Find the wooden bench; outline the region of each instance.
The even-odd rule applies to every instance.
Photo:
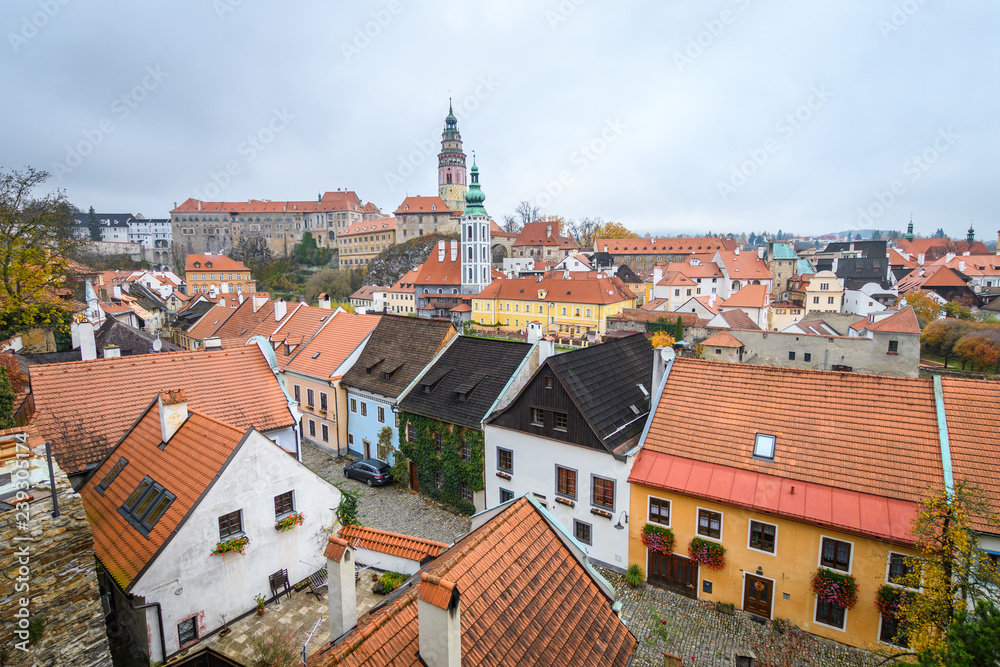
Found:
[[[321,595],[328,588],[327,575],[328,577],[327,571],[325,568],[314,573],[308,577],[308,585],[309,589],[308,593],[315,595],[319,600]]]

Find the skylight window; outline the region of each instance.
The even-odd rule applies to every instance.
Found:
[[[776,436],[758,433],[757,432],[754,445],[754,457],[769,459],[773,460],[775,451]]]
[[[312,359],[315,359],[319,357],[320,356],[320,352],[317,352],[312,355]]]
[[[154,481],[146,475],[119,510],[129,523],[147,538],[151,530],[176,498],[176,497]]]
[[[103,495],[103,493],[117,477],[124,468],[128,464],[128,460],[123,457],[121,457],[111,470],[106,474],[97,487],[97,491]]]

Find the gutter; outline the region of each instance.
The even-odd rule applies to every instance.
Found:
[[[138,611],[150,608],[156,608],[157,620],[161,645],[161,657],[166,661],[166,654],[165,637],[162,616],[162,609],[160,603],[155,602],[139,605],[135,605],[134,595],[129,595],[129,607],[133,610]]]
[[[942,381],[940,375],[933,375],[933,384],[938,426],[940,449],[946,494],[950,497],[954,494],[954,480],[950,448],[950,444],[946,418]]]
[[[652,397],[651,408],[648,414],[648,418],[644,427],[637,446],[626,454],[626,456],[632,456],[638,453],[638,451],[644,447],[649,431],[653,419],[659,406],[660,400],[666,384],[669,378],[676,355],[671,348],[662,348],[660,351],[669,349],[672,354],[666,364],[660,385],[657,387],[655,397]]]

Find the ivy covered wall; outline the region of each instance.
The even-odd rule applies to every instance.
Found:
[[[474,503],[461,497],[462,483],[468,485],[470,494],[484,490],[484,433],[480,430],[466,428],[400,410],[399,415],[399,445],[401,453],[416,465],[421,493],[469,514],[476,512]],[[469,460],[463,459],[463,443],[468,445]],[[436,433],[441,435],[442,450],[439,454]],[[415,437],[407,441],[411,432]]]

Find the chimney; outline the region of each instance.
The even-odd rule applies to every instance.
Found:
[[[917,262],[919,266],[923,266],[925,262],[925,254],[920,252],[917,256]]]
[[[334,535],[330,535],[324,554],[327,560],[327,568],[329,623],[330,639],[336,640],[357,625],[357,608],[355,574],[353,551],[348,542]]]
[[[163,443],[167,443],[188,417],[186,392],[182,389],[178,389],[159,393],[158,399],[161,429],[161,438]]]
[[[122,296],[122,292],[121,287],[120,285],[114,285],[113,288],[113,298],[118,299],[120,300]]]
[[[764,246],[759,246],[757,250],[758,258],[762,260],[763,260],[765,255],[766,249]]]
[[[663,267],[661,263],[657,263],[654,267],[653,272],[653,283],[654,287],[662,280],[663,276]]]
[[[417,606],[418,620],[418,655],[422,663],[430,667],[462,667],[461,646],[460,596],[457,584],[423,572],[420,579]]]
[[[734,250],[735,255],[737,255],[737,257],[740,253],[740,248],[737,246]]]
[[[255,294],[252,296],[253,302],[253,311],[254,313],[258,312],[261,307],[269,300],[266,294]]]
[[[547,237],[551,237],[552,235],[552,226],[551,224],[547,224]]]
[[[961,272],[965,272],[966,268],[966,265],[964,260],[960,260],[958,266],[958,270]]]
[[[92,360],[97,358],[96,344],[93,324],[85,321],[80,323],[78,329],[78,334],[80,341],[81,361]]]
[[[709,298],[709,306],[710,308],[714,308],[716,301],[717,295],[715,294],[711,294]]]
[[[438,262],[443,263],[445,255],[445,241],[441,239],[438,243]]]
[[[278,300],[274,302],[274,317],[276,322],[280,322],[284,318],[287,313],[287,305],[283,298],[279,298]]]
[[[200,212],[202,209],[202,202],[199,200],[197,200],[197,210]]]
[[[324,292],[318,296],[318,308],[328,309],[332,309],[331,300],[328,294]]]
[[[121,354],[119,346],[113,344],[103,347],[103,358],[119,358]]]
[[[458,257],[458,241],[453,239],[450,244],[450,261],[455,262]]]
[[[652,387],[648,388],[650,395],[650,401],[652,402],[653,396],[663,380],[667,365],[672,361],[675,356],[674,349],[667,347],[653,349]]]
[[[956,257],[956,253],[952,253],[948,252],[950,253],[946,253],[945,259],[945,263],[949,263]]]
[[[203,345],[206,350],[222,349],[221,339],[217,337],[212,337],[203,339]]]

